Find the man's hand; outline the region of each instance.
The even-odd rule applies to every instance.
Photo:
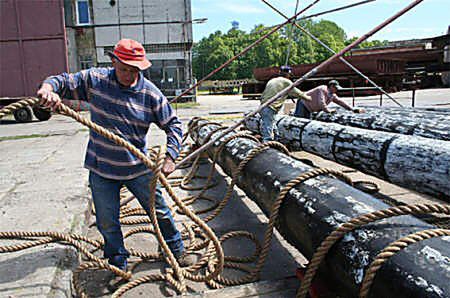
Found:
[[[166,177],[170,175],[175,169],[175,163],[172,159],[171,157],[167,156],[166,157],[163,165],[162,172]]]
[[[41,99],[40,104],[44,106],[44,107],[51,108],[54,112],[61,104],[61,99],[59,95],[53,91],[51,86],[47,84],[43,84],[43,85],[37,92],[37,96]]]
[[[365,110],[362,108],[354,108],[352,111],[355,113],[365,113]]]
[[[326,110],[326,112],[332,114],[336,113],[336,109],[330,109]]]

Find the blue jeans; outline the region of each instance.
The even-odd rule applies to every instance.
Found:
[[[294,116],[298,117],[311,119],[311,113],[306,107],[303,103],[302,100],[299,99],[297,102],[296,107],[294,114]]]
[[[146,174],[130,180],[114,180],[105,178],[96,174],[91,171],[89,175],[89,180],[96,212],[96,224],[105,241],[104,250],[104,258],[110,258],[121,255],[125,257],[129,257],[129,252],[125,249],[123,239],[119,218],[120,208],[120,189],[124,184],[130,192],[136,197],[148,215],[149,213],[149,202],[150,196],[149,185],[151,174]],[[180,233],[177,229],[170,211],[163,197],[159,186],[156,187],[156,200],[155,207],[159,226],[162,234],[173,254],[177,257],[183,253],[184,248]]]
[[[269,107],[265,107],[259,113],[261,117],[260,126],[260,132],[264,143],[273,140],[273,129],[274,117],[278,113]]]

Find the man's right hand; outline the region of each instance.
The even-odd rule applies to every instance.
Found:
[[[50,87],[46,84],[44,84],[37,92],[37,96],[41,99],[40,104],[48,108],[51,108],[54,112],[61,104],[61,100],[60,96],[56,93],[52,91],[51,86]]]

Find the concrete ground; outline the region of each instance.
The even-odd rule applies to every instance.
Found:
[[[79,124],[63,116],[57,116],[46,122],[35,122],[24,124],[19,124],[12,120],[2,120],[0,126],[0,200],[0,231],[57,231],[67,233],[85,233],[86,208],[89,197],[87,185],[87,172],[82,168],[84,151],[87,143],[88,131]],[[75,251],[65,246],[52,244],[8,254],[0,254],[0,297],[69,297],[71,292],[70,285],[71,272],[78,260]],[[12,242],[1,240],[1,246],[11,244]]]
[[[87,172],[83,167],[84,153],[88,138],[88,130],[66,116],[54,115],[49,121],[18,124],[10,116],[0,121],[0,189],[1,213],[0,231],[54,231],[87,234],[93,237],[98,237],[95,227],[88,227],[94,222],[90,211],[90,196],[87,184]],[[0,297],[70,297],[72,292],[70,284],[71,273],[78,263],[78,257],[74,250],[62,245],[50,244],[13,253],[0,254]],[[220,235],[227,231],[238,229],[246,229],[256,233],[261,240],[266,218],[258,208],[240,190],[236,190],[230,204],[217,219],[211,222],[211,226]],[[245,112],[253,110],[260,104],[254,100],[241,100],[241,95],[231,96],[200,96],[199,100],[200,106],[189,109],[178,109],[178,114],[185,124],[192,116],[200,116],[228,123],[235,121]],[[262,275],[263,280],[282,279],[293,275],[297,263],[304,261],[299,253],[288,245],[278,235],[273,243],[271,253]],[[97,297],[108,296],[118,285],[107,272],[85,273],[83,281],[88,287],[88,293]],[[450,89],[432,90],[419,90],[416,94],[416,106],[450,107]],[[172,290],[159,284],[142,285],[127,293],[126,297],[153,297],[160,297],[173,294]],[[127,245],[148,251],[157,251],[154,237],[138,235],[127,240]],[[252,251],[252,245],[244,240],[234,240],[226,245],[226,254],[246,255]],[[411,198],[412,192],[375,179],[386,195],[401,198]],[[217,172],[218,187],[209,191],[218,199],[222,197],[228,178]],[[160,270],[163,265],[150,263],[136,266],[136,276]],[[164,134],[154,127],[148,137],[151,144],[160,144],[165,142]],[[377,104],[380,97],[370,97],[363,99],[357,98],[357,105]],[[392,95],[407,106],[409,92],[400,92]],[[318,164],[341,168],[345,167],[310,156]],[[361,173],[351,173],[361,179],[375,180]],[[0,247],[18,242],[1,240]],[[201,208],[209,203],[199,202],[192,208]],[[413,194],[417,200],[428,199],[421,195]],[[207,289],[202,285],[195,285],[196,290]],[[204,165],[201,171],[206,171],[209,165]],[[221,296],[216,291],[209,296]],[[181,215],[176,223],[181,225]]]

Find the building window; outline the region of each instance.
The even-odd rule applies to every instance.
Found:
[[[105,46],[103,49],[103,53],[106,57],[109,53],[109,52],[113,52],[114,50],[114,46]]]
[[[171,43],[169,44],[148,44],[144,45],[144,47],[147,53],[158,53],[175,52],[186,51],[190,51],[192,47],[192,43]]]
[[[89,9],[89,1],[87,0],[77,0],[76,4],[77,20],[77,25],[88,25],[90,24]]]
[[[82,70],[84,69],[88,69],[94,66],[94,65],[93,61],[92,56],[79,56],[80,65],[80,69]]]

